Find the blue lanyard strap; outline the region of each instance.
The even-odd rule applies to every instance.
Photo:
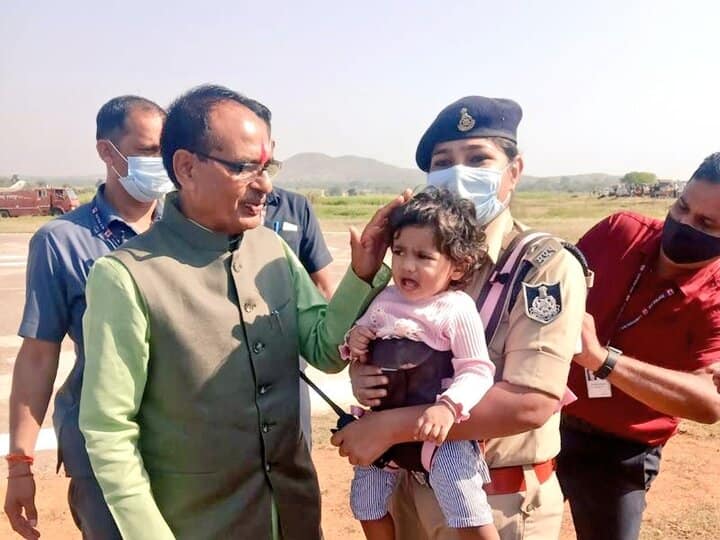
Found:
[[[92,200],[91,213],[95,223],[94,233],[104,240],[112,250],[116,249],[123,243],[106,224],[101,217],[99,209],[95,200]]]

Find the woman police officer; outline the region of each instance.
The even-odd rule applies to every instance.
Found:
[[[476,274],[465,290],[478,301],[492,360],[496,367],[496,383],[472,412],[470,419],[455,425],[448,438],[486,440],[486,458],[493,482],[485,487],[501,539],[555,539],[559,536],[564,502],[554,470],[554,459],[560,450],[559,411],[565,392],[570,363],[579,341],[587,288],[583,267],[561,241],[553,236],[531,232],[513,218],[508,205],[522,175],[523,157],[518,153],[516,131],[523,113],[517,102],[469,95],[442,109],[420,140],[416,154],[417,165],[427,173],[428,184],[449,189],[475,202],[479,222],[485,227],[489,260]],[[412,440],[420,407],[407,407],[368,414],[334,435],[332,442],[352,464],[368,465],[393,445]],[[392,505],[398,539],[445,540],[455,539],[455,532],[446,526],[432,492],[421,474],[404,473]],[[378,405],[386,380],[378,367],[354,363],[351,367],[352,388],[359,401],[368,406]]]

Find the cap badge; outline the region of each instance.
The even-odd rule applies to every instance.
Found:
[[[467,108],[463,107],[460,112],[460,117],[459,121],[457,125],[457,129],[462,132],[466,132],[472,129],[475,125],[475,119],[467,112]]]

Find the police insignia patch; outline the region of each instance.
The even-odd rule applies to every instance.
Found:
[[[460,131],[465,132],[471,130],[475,125],[475,120],[468,112],[467,108],[463,107],[460,112],[460,118],[456,128]]]
[[[525,311],[527,316],[531,319],[543,324],[548,324],[557,318],[562,311],[562,304],[560,283],[550,284],[542,283],[535,285],[530,285],[523,282],[523,294],[525,302]]]

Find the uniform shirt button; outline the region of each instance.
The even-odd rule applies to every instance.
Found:
[[[233,270],[237,272],[241,270],[242,268],[242,263],[238,260],[237,260],[233,262],[232,266]]]
[[[271,467],[270,463],[266,463],[265,466],[265,471],[269,473],[271,469]]]
[[[258,390],[258,391],[260,395],[264,395],[268,391],[268,387],[265,385],[261,385]]]
[[[246,302],[243,307],[243,308],[246,313],[250,313],[255,307],[255,304],[250,302]]]
[[[263,433],[268,433],[270,429],[269,425],[266,423],[262,425],[262,429]]]
[[[255,354],[258,354],[264,350],[265,346],[263,342],[257,342],[253,345],[253,349],[252,349]]]

